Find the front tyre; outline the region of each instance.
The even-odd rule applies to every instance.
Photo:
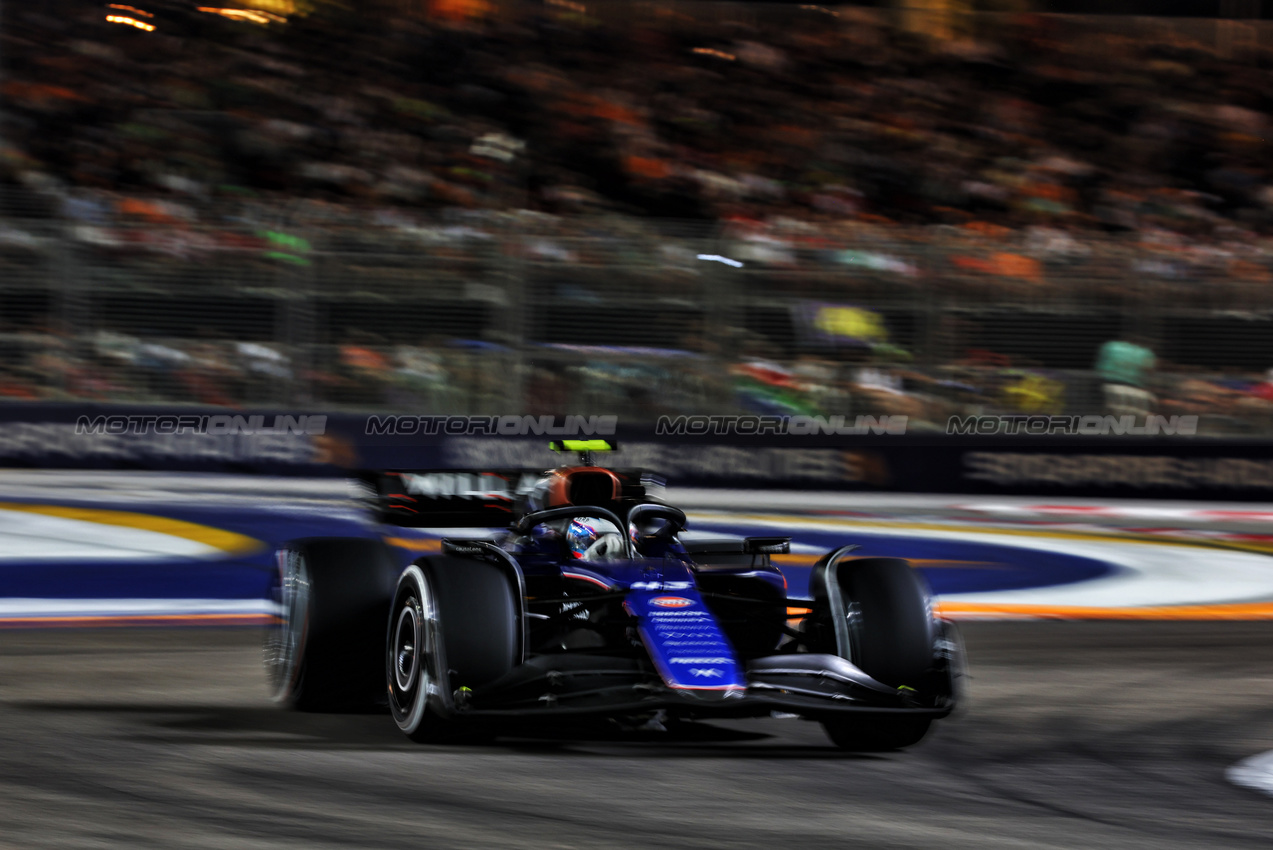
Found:
[[[821,564],[815,569],[816,595],[825,623],[824,633],[834,642],[835,651],[878,681],[897,688],[923,688],[934,661],[935,622],[927,586],[906,560],[887,558],[866,558]],[[887,751],[918,744],[927,732],[932,719],[902,713],[826,719],[822,723],[832,741],[841,748],[858,751]]]
[[[384,670],[391,714],[399,728],[412,739],[421,742],[470,737],[484,731],[463,716],[467,701],[475,691],[509,673],[518,662],[521,644],[519,606],[513,581],[501,567],[484,561],[441,557],[421,560],[406,569],[399,579],[390,610],[384,649]]]
[[[839,577],[846,606],[847,625],[852,647],[849,660],[878,681],[895,687],[920,685],[926,670],[932,666],[935,623],[927,587],[921,576],[903,559],[871,558],[845,562],[840,566]]]

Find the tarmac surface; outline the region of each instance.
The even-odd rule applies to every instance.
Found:
[[[798,531],[793,563],[846,534],[869,545],[913,547],[928,576],[965,601],[985,581],[992,599],[1023,592],[1034,604],[1086,592],[1143,618],[1117,622],[1113,607],[1089,620],[963,620],[970,672],[962,709],[909,751],[873,756],[839,752],[815,723],[782,718],[684,724],[662,733],[625,731],[607,723],[563,729],[512,729],[491,744],[419,746],[403,738],[387,715],[301,715],[279,709],[268,699],[258,628],[62,628],[68,624],[156,622],[169,615],[193,622],[259,617],[262,578],[272,567],[270,545],[314,533],[367,533],[346,482],[186,475],[4,471],[0,484],[0,848],[512,847],[1017,848],[1265,848],[1273,846],[1273,796],[1241,787],[1273,783],[1273,513],[1269,505],[858,494],[668,492],[707,530],[790,524]],[[1062,552],[1110,563],[1112,572],[1072,581],[1041,562]],[[1163,588],[1171,589],[1174,608],[1142,608]],[[1179,606],[1213,597],[1224,604],[1204,610]],[[1040,616],[1071,616],[1074,609],[1052,607]]]
[[[386,715],[297,715],[271,705],[260,664],[260,634],[254,629],[0,630],[0,845],[8,847],[464,847],[593,848],[603,847],[1138,848],[1266,848],[1273,845],[1273,798],[1227,783],[1224,771],[1240,759],[1273,747],[1273,622],[1033,622],[965,622],[970,671],[964,708],[908,752],[859,756],[834,750],[818,725],[792,718],[700,723],[666,733],[625,732],[606,726],[527,732],[480,745],[420,746],[403,738]]]

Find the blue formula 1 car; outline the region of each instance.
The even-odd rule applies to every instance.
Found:
[[[707,538],[691,535],[684,512],[651,497],[650,476],[592,465],[591,449],[610,447],[599,441],[565,441],[554,448],[585,450],[580,464],[534,475],[521,470],[474,472],[380,472],[362,477],[383,532],[382,539],[308,539],[287,544],[277,552],[279,620],[267,639],[267,666],[279,701],[304,710],[351,710],[385,703],[400,729],[417,741],[440,740],[468,731],[499,729],[499,721],[599,716],[625,721],[725,718],[795,714],[821,722],[837,746],[862,752],[911,746],[954,707],[963,651],[950,625],[935,617],[925,583],[904,559],[855,557],[853,545],[827,552],[811,571],[808,597],[788,597],[786,578],[769,556],[790,551],[789,537]],[[402,527],[468,527],[468,535],[438,541],[395,537]],[[399,543],[434,549],[404,566]],[[474,534],[478,527],[503,526],[497,533]]]

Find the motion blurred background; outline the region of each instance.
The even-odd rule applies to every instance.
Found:
[[[290,404],[421,413],[605,413],[641,421],[666,413],[907,414],[914,430],[969,412],[1199,414],[1201,433],[1255,436],[1273,431],[1273,178],[1268,136],[1273,98],[1273,24],[1260,0],[1187,4],[1205,17],[1081,14],[1084,4],[911,0],[867,6],[608,0],[253,0],[225,7],[173,1],[4,0],[0,20],[0,397],[10,401],[86,400],[238,406]],[[1123,4],[1102,10],[1172,11],[1172,4]]]

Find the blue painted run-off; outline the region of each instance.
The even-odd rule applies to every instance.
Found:
[[[282,509],[217,506],[168,506],[112,504],[111,509],[151,514],[215,527],[257,538],[267,545],[261,551],[247,556],[218,559],[179,558],[141,563],[114,562],[0,561],[0,597],[57,598],[153,598],[252,599],[265,597],[274,566],[271,549],[289,539],[323,536],[375,536],[375,527],[348,510],[320,509],[308,514],[293,507]],[[794,542],[827,551],[850,542],[862,545],[859,554],[898,557],[936,563],[920,566],[935,593],[939,595],[1045,587],[1082,582],[1108,575],[1118,568],[1095,559],[1051,551],[960,540],[934,540],[897,535],[855,534],[853,527],[840,530],[799,530],[792,532]],[[742,535],[775,532],[772,524],[695,523],[693,529]],[[807,595],[808,567],[785,567],[793,598]],[[420,536],[415,531],[395,529],[398,536]],[[103,507],[99,504],[82,503],[82,507]]]
[[[112,503],[108,509],[160,516],[210,526],[246,535],[266,543],[259,551],[244,556],[219,558],[169,558],[132,562],[116,560],[88,561],[41,560],[26,562],[17,559],[0,561],[0,597],[71,599],[265,599],[274,570],[273,545],[301,537],[328,536],[374,536],[374,527],[346,512],[324,511],[306,514],[291,510],[269,510],[256,506],[240,509],[217,506],[179,507]],[[61,500],[57,504],[102,509],[101,503],[73,503]],[[37,500],[23,500],[30,504],[48,503]]]
[[[852,527],[841,530],[817,531],[802,529],[791,532],[794,544],[803,544],[827,551],[852,543],[860,546],[853,556],[894,557],[939,563],[919,566],[934,593],[940,595],[1048,587],[1092,580],[1112,574],[1119,568],[1100,560],[1059,552],[974,541],[909,537],[904,535],[856,534]],[[788,593],[793,597],[807,596],[809,567],[783,567],[789,583]],[[757,527],[740,524],[692,523],[693,530],[745,535],[759,533]],[[775,534],[773,524],[766,524],[764,533]]]

